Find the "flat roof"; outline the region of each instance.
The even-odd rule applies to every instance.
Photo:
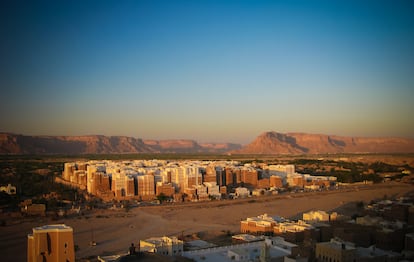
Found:
[[[190,258],[200,262],[229,262],[234,261],[228,255],[228,251],[241,255],[248,255],[250,260],[260,256],[264,241],[259,241],[257,242],[252,242],[244,244],[217,247],[213,248],[204,249],[193,251],[185,251],[183,254],[184,257]],[[270,258],[281,258],[285,256],[290,255],[291,252],[275,246],[272,246],[269,250]]]
[[[52,224],[50,225],[46,225],[38,227],[33,228],[33,232],[43,232],[41,231],[48,232],[52,231],[69,232],[73,232],[73,231],[72,227],[68,226],[64,224]]]
[[[329,246],[334,249],[340,250],[343,249],[342,243],[343,245],[344,243],[345,250],[353,250],[357,249],[355,247],[345,243],[333,242],[321,242],[316,244],[319,245]]]

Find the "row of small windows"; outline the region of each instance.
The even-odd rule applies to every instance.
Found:
[[[323,255],[323,256],[320,254],[319,253],[318,259],[319,261],[324,262],[338,262],[342,261],[338,259],[337,261],[334,257],[333,260],[331,257],[327,257]],[[356,259],[353,259],[353,262],[356,262]]]
[[[160,254],[165,255],[169,255],[169,252],[168,251],[164,251]],[[174,254],[178,253],[176,252],[180,253],[183,251],[180,249],[178,251],[176,250],[173,251]]]

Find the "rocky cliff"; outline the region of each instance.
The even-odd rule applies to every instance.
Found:
[[[110,136],[112,137],[98,135],[78,136],[29,136],[4,133],[0,133],[0,153],[3,154],[85,154],[118,153],[150,153],[155,150],[149,147],[140,139],[121,136]]]
[[[254,141],[240,149],[231,152],[237,154],[312,154],[335,153],[414,153],[414,139],[398,138],[380,138],[358,137],[350,137],[334,136],[318,134],[290,133],[265,132],[257,137]]]

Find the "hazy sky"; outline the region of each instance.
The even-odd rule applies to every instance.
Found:
[[[205,1],[201,0],[187,1],[25,1],[8,0],[0,2],[0,131],[37,135],[84,135],[89,134],[124,135],[149,139],[187,138],[205,142],[230,142],[247,143],[264,131],[323,133],[352,136],[393,136],[414,137],[414,1]]]

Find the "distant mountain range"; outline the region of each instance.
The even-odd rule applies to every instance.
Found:
[[[107,136],[99,135],[77,136],[30,136],[7,133],[0,133],[0,154],[106,154],[129,153],[221,153],[240,149],[242,145],[229,143],[210,143],[200,144],[192,140],[144,140],[137,138],[122,136]]]
[[[198,143],[192,140],[144,140],[137,138],[122,136],[105,136],[99,135],[77,136],[30,136],[7,133],[0,133],[0,154],[111,154],[134,153],[220,153],[243,154],[298,154],[349,153],[414,153],[414,139],[400,138],[384,138],[350,137],[334,136],[318,134],[265,132],[257,137],[254,141],[245,146],[229,143]]]

